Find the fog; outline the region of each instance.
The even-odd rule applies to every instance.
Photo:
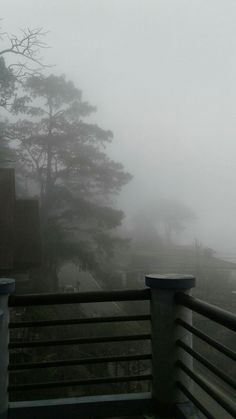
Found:
[[[235,354],[236,234],[236,0],[0,0],[0,355],[0,417],[34,417],[63,417],[68,411],[74,417],[126,417],[133,414],[135,418],[165,416],[228,418],[235,417]]]
[[[114,139],[108,151],[114,159],[123,163],[126,170],[133,174],[133,179],[122,191],[116,204],[126,212],[125,226],[129,226],[135,212],[150,207],[161,199],[181,201],[195,212],[197,219],[182,235],[182,242],[192,243],[195,239],[227,256],[236,254],[236,225],[235,221],[236,203],[235,195],[236,173],[235,169],[236,137],[236,2],[232,0],[160,0],[55,0],[35,2],[31,0],[1,0],[2,28],[8,32],[17,33],[19,28],[32,27],[42,27],[48,32],[44,41],[51,47],[43,51],[44,63],[55,65],[51,71],[58,75],[63,73],[83,91],[83,97],[98,108],[93,118],[102,128],[113,130]]]

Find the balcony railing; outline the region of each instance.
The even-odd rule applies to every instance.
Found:
[[[177,303],[182,305],[224,327],[236,333],[236,316],[231,313],[192,297],[182,293],[177,293],[175,300]],[[178,368],[179,368],[199,386],[220,406],[232,417],[236,417],[236,400],[233,400],[224,393],[221,388],[217,388],[214,384],[210,382],[201,375],[196,373],[193,369],[191,369],[180,360],[178,360],[176,364]],[[223,383],[227,385],[235,395],[236,387],[236,371],[230,376],[214,365],[214,364],[181,340],[179,338],[176,342],[177,346],[196,360]],[[236,352],[212,338],[190,324],[177,317],[176,323],[183,328],[202,340],[232,361],[236,361]],[[195,405],[207,418],[215,418],[203,405],[179,380],[177,386]]]
[[[89,345],[89,347],[96,348],[97,353],[92,357],[87,356],[79,359],[65,359],[53,361],[14,363],[9,365],[9,371],[13,372],[39,369],[78,366],[83,366],[103,364],[104,366],[113,363],[128,363],[142,361],[146,361],[151,359],[151,353],[142,353],[99,356],[99,344],[104,344],[129,342],[133,347],[141,342],[150,341],[151,337],[151,333],[126,333],[124,334],[111,334],[99,336],[79,337],[60,339],[59,338],[46,340],[39,339],[31,341],[25,340],[15,341],[9,342],[9,351],[18,350],[43,348],[48,347],[47,354],[50,353],[51,348]],[[9,299],[9,307],[16,307],[66,305],[70,304],[118,302],[145,301],[150,299],[150,289],[144,290],[121,291],[103,292],[92,292],[76,294],[59,294],[37,295],[11,296]],[[121,324],[127,323],[132,324],[137,326],[137,322],[150,321],[150,314],[144,315],[131,315],[94,317],[62,319],[38,321],[24,321],[10,322],[9,326],[10,330],[33,328],[34,330],[58,326],[92,325],[111,324],[119,323],[121,329]],[[151,381],[151,374],[140,374],[138,375],[98,377],[68,380],[40,382],[34,382],[14,385],[12,384],[7,388],[10,392],[39,390],[66,387],[71,387],[112,384],[113,383]],[[60,336],[60,329],[57,334]],[[132,325],[128,328],[132,330]]]
[[[168,275],[150,275],[146,277],[147,288],[140,290],[132,290],[63,294],[13,295],[14,280],[0,280],[0,348],[2,356],[0,363],[0,418],[18,419],[37,418],[60,418],[129,416],[149,414],[159,417],[197,418],[199,410],[207,418],[219,419],[236,417],[235,388],[235,367],[236,353],[233,348],[200,329],[195,312],[207,322],[213,322],[231,333],[236,332],[236,315],[189,296],[189,292],[196,282],[192,276]],[[98,303],[104,306],[108,301],[119,305],[115,315],[82,317],[77,315],[68,318],[70,307]],[[61,307],[60,317],[54,318],[30,319],[29,314],[35,307],[52,308]],[[228,371],[214,363],[208,351],[204,351],[204,345],[227,360]],[[55,375],[68,367],[74,376],[68,379],[52,379],[48,371],[53,370]],[[27,309],[28,320],[9,318],[9,312]],[[81,326],[87,329],[93,326],[93,335],[80,336]],[[80,389],[89,389],[89,396],[81,396]],[[37,371],[45,375],[45,380],[37,380]],[[140,314],[139,305],[146,301],[145,310]],[[64,336],[67,329],[74,332],[76,336]],[[80,356],[72,357],[70,350],[74,353],[73,347]],[[38,355],[41,350],[46,351],[40,360]],[[107,333],[101,333],[102,324],[106,327]],[[79,367],[84,368],[83,374],[77,371]],[[61,318],[62,313],[66,313],[66,318]],[[22,360],[23,355],[27,355],[27,360]],[[94,374],[99,366],[99,375]],[[121,374],[128,369],[129,374]],[[114,372],[118,364],[119,371]],[[43,400],[41,394],[47,395]],[[103,353],[98,352],[101,346]],[[38,354],[34,358],[34,350]],[[109,332],[106,325],[110,325]]]

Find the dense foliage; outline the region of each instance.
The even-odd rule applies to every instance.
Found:
[[[35,47],[44,45],[40,42],[41,30],[23,32],[23,39],[11,38],[9,47],[0,50],[0,104],[3,110],[0,121],[1,154],[7,162],[7,152],[13,152],[21,191],[27,192],[29,196],[37,196],[40,201],[42,228],[43,256],[42,276],[47,279],[49,288],[55,287],[57,280],[56,273],[61,264],[66,260],[72,260],[84,267],[96,270],[113,254],[114,247],[121,242],[114,229],[122,223],[123,212],[114,208],[112,199],[131,178],[130,174],[125,172],[122,165],[110,159],[106,151],[106,145],[112,141],[113,133],[89,122],[90,115],[97,109],[82,99],[82,92],[63,76],[39,74],[28,67],[27,60],[39,64]],[[6,58],[9,53],[19,55],[24,60],[19,63],[7,65]],[[8,120],[4,119],[7,110],[10,116]],[[27,47],[21,48],[26,40]]]
[[[29,178],[28,187],[39,196],[41,205],[41,213],[44,243],[44,261],[48,266],[56,268],[64,259],[70,260],[74,259],[93,268],[101,258],[111,255],[113,246],[117,241],[112,232],[114,228],[120,225],[123,217],[123,212],[111,207],[111,196],[120,191],[121,187],[130,180],[130,175],[124,172],[121,164],[113,161],[108,157],[105,151],[106,144],[112,140],[112,133],[86,121],[87,117],[96,109],[87,102],[83,101],[81,91],[62,76],[51,75],[47,77],[30,77],[24,85],[24,96],[16,100],[14,104],[15,113],[23,115],[24,119],[19,119],[12,127],[15,137],[18,141],[18,161],[21,174]]]

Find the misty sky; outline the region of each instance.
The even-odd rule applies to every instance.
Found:
[[[191,242],[195,238],[207,246],[236,255],[236,0],[39,0],[0,0],[2,23],[4,31],[16,33],[18,28],[43,26],[49,32],[45,40],[51,47],[44,51],[45,63],[56,64],[52,71],[57,74],[63,73],[84,91],[84,98],[99,108],[94,118],[99,125],[114,132],[114,140],[110,153],[114,159],[121,161],[134,176],[133,180],[124,190],[118,202],[130,217],[135,209],[144,207],[165,197],[182,201],[196,211],[198,220],[185,236]]]

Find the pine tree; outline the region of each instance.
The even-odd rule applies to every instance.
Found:
[[[44,266],[53,278],[59,265],[66,260],[76,260],[85,266],[95,269],[106,257],[111,256],[114,246],[119,240],[114,232],[115,228],[120,225],[123,217],[123,212],[112,208],[112,198],[131,178],[130,174],[124,172],[122,165],[111,160],[105,152],[106,145],[111,141],[113,136],[111,131],[102,129],[98,125],[89,123],[87,119],[96,109],[87,102],[83,100],[81,91],[63,77],[52,75],[48,77],[30,77],[25,84],[25,96],[15,101],[14,108],[17,114],[24,115],[24,119],[20,119],[14,126],[15,137],[18,141],[18,159],[21,169],[21,174],[27,175],[32,189],[37,193],[40,199],[43,237],[44,259]]]

